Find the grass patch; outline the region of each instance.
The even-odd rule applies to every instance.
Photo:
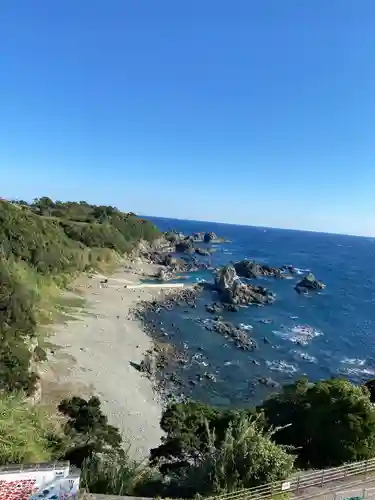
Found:
[[[0,465],[19,463],[28,463],[48,461],[54,458],[56,442],[60,440],[61,430],[58,421],[40,408],[35,407],[31,407],[25,402],[23,393],[15,393],[10,395],[1,394],[0,399]]]

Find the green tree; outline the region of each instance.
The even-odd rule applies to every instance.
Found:
[[[260,407],[264,412],[268,425],[285,427],[276,434],[275,439],[281,444],[293,446],[298,454],[298,465],[307,468],[320,468],[339,465],[348,462],[366,459],[374,456],[375,450],[375,409],[370,400],[367,388],[355,385],[346,380],[340,379],[334,379],[310,383],[306,378],[284,387],[280,393],[270,397]]]
[[[243,415],[238,420],[230,422],[226,430],[223,438],[217,439],[215,432],[209,428],[208,422],[206,422],[206,444],[205,451],[199,455],[195,462],[187,465],[180,470],[177,477],[172,477],[172,494],[176,492],[179,496],[190,497],[198,494],[209,495],[234,491],[288,478],[293,469],[294,458],[281,446],[272,441],[273,431],[264,432],[257,419]]]
[[[71,460],[75,465],[80,466],[85,458],[92,456],[95,453],[100,453],[112,451],[121,453],[122,439],[118,429],[108,423],[107,418],[102,412],[99,398],[95,397],[91,397],[88,401],[79,397],[72,397],[74,398],[62,400],[57,409],[68,418],[64,428],[65,434],[71,439],[72,447],[67,454],[65,458]]]
[[[163,475],[168,475],[172,473],[178,473],[178,470],[183,468],[199,459],[201,455],[207,451],[208,442],[207,439],[207,421],[211,430],[215,432],[216,440],[218,442],[224,438],[227,429],[230,422],[238,420],[244,412],[227,410],[221,410],[201,403],[193,402],[175,403],[170,405],[163,413],[160,425],[165,433],[160,446],[151,450],[150,457],[151,464],[157,465]]]

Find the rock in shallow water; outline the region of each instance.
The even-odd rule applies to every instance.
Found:
[[[253,350],[257,348],[255,340],[248,336],[247,329],[241,327],[235,326],[230,323],[223,321],[219,319],[211,320],[197,318],[197,322],[200,324],[207,330],[217,332],[225,337],[233,340],[238,348],[245,350]]]
[[[259,263],[245,259],[245,260],[235,263],[234,267],[238,275],[246,278],[251,279],[260,277],[264,276],[269,277],[281,277],[281,269],[259,264]]]
[[[304,291],[311,290],[319,290],[323,289],[327,286],[321,282],[322,281],[317,280],[313,273],[309,273],[308,275],[304,276],[300,282],[299,281],[295,287],[295,288],[298,293],[303,293]]]
[[[259,304],[272,303],[274,299],[274,295],[265,288],[261,286],[257,286],[243,283],[239,277],[234,267],[230,265],[227,265],[220,269],[217,274],[215,282],[215,286],[220,295],[221,301],[231,304],[240,305]]]

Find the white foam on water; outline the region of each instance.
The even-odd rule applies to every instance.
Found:
[[[338,370],[340,373],[344,373],[349,376],[353,376],[360,377],[362,376],[371,377],[375,376],[375,370],[366,367],[366,360],[359,358],[351,358],[345,357],[339,362],[344,366]]]
[[[288,340],[290,339],[290,335],[284,331],[274,330],[271,332],[273,333],[279,337],[284,339]]]
[[[347,375],[362,376],[362,375],[369,376],[375,376],[375,371],[367,368],[362,369],[360,368],[347,368],[343,370]]]
[[[300,275],[303,274],[311,272],[311,270],[309,269],[305,269],[295,268],[293,269],[297,272],[296,273]]]
[[[224,366],[238,365],[239,364],[238,360],[233,360],[235,361],[226,361],[224,362]]]
[[[253,328],[253,326],[249,324],[240,323],[239,326],[241,329],[246,330],[252,330]]]
[[[307,353],[303,351],[293,350],[292,352],[299,358],[305,361],[307,361],[313,363],[317,363],[317,358],[314,356],[310,355]]]
[[[355,365],[360,366],[364,366],[366,362],[364,359],[356,358],[350,358],[344,357],[340,362],[343,364]]]
[[[297,325],[284,331],[275,330],[272,332],[282,338],[301,345],[306,345],[313,339],[318,336],[323,335],[323,332],[319,331],[308,325]]]
[[[294,365],[281,360],[277,360],[269,361],[267,359],[266,363],[270,370],[277,371],[279,371],[285,373],[293,374],[297,372],[298,370]]]

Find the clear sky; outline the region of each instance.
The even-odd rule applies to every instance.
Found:
[[[83,199],[95,203],[106,203],[144,214],[270,226],[375,235],[375,0],[2,0],[0,7],[0,196],[29,199],[46,194],[55,199]]]

